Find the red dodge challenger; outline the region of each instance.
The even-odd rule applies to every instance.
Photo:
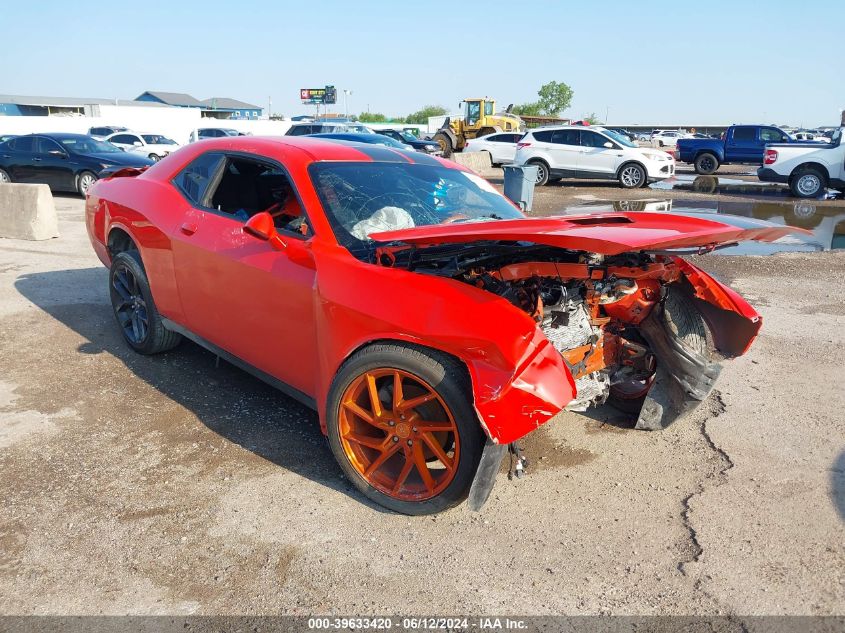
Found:
[[[748,239],[772,241],[793,229],[744,218],[709,218],[641,212],[529,219],[482,178],[449,160],[369,145],[303,138],[234,137],[193,143],[145,170],[126,169],[92,187],[86,202],[87,227],[95,252],[110,270],[109,289],[116,320],[128,345],[144,355],[170,350],[186,337],[316,409],[334,455],[347,477],[368,497],[397,513],[420,514],[438,512],[468,498],[476,510],[487,499],[506,449],[518,452],[515,442],[566,408],[577,410],[609,401],[630,414],[638,428],[659,430],[704,400],[718,375],[720,360],[743,354],[757,335],[762,318],[737,294],[678,256]]]

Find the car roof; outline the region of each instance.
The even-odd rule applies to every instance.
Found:
[[[581,130],[594,131],[601,131],[599,132],[607,131],[607,127],[599,126],[564,125],[558,125],[554,126],[544,126],[528,130],[528,134],[539,131],[562,130],[569,130],[569,129],[581,131]],[[511,132],[515,134],[519,132]],[[501,132],[494,132],[497,134]]]
[[[385,143],[384,135],[372,133],[339,132],[337,133],[326,133],[310,135],[313,138],[326,138],[346,140],[370,143]]]
[[[46,133],[36,133],[25,135],[26,136],[38,136],[50,138],[54,140],[91,139],[91,136],[87,134],[69,133],[55,133],[50,132]]]

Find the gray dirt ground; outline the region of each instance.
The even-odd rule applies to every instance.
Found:
[[[365,501],[341,476],[311,413],[289,399],[189,343],[154,359],[135,355],[121,342],[108,303],[105,272],[88,246],[78,197],[58,196],[62,238],[40,243],[0,239],[0,614],[244,613],[441,614],[463,613],[530,614],[845,614],[845,378],[841,360],[845,349],[845,253],[791,254],[760,258],[709,257],[700,262],[749,297],[765,318],[764,332],[748,355],[726,365],[715,393],[692,417],[658,433],[631,431],[611,408],[584,415],[564,412],[524,442],[534,466],[525,480],[512,482],[501,473],[490,502],[479,515],[461,507],[435,517],[410,518],[384,512]],[[538,206],[550,211],[582,195],[625,197],[615,188],[561,187],[538,192]]]

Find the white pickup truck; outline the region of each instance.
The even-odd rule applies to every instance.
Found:
[[[810,143],[766,144],[764,154],[763,165],[757,171],[758,178],[763,182],[788,183],[794,196],[802,198],[814,198],[820,196],[829,187],[845,191],[845,145],[842,141],[844,126],[832,132],[830,143],[821,144],[816,142]]]

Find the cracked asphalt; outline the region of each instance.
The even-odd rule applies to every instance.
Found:
[[[502,471],[484,512],[473,514],[463,506],[435,517],[411,518],[387,513],[368,503],[341,477],[312,412],[188,342],[173,352],[154,358],[136,356],[121,341],[108,304],[105,273],[86,241],[80,198],[59,196],[61,238],[45,242],[0,241],[0,614],[504,614],[845,614],[845,301],[845,253],[784,254],[770,257],[704,257],[699,263],[746,295],[765,317],[763,333],[749,354],[725,365],[716,391],[693,415],[662,432],[637,432],[615,411],[606,407],[586,414],[562,413],[523,442],[531,464],[525,479],[511,482]],[[549,209],[561,203],[554,193],[538,192],[538,200]]]

